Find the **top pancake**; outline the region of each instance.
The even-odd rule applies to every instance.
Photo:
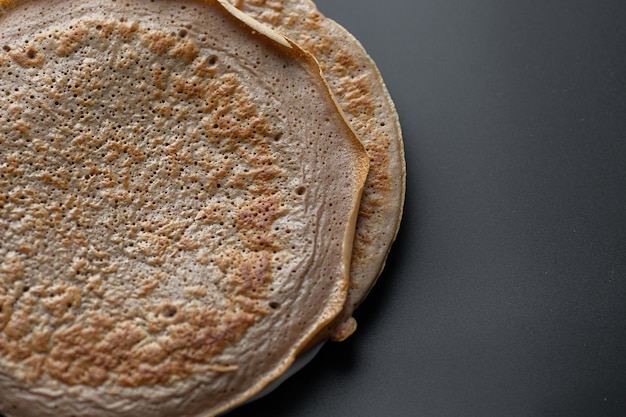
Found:
[[[315,61],[295,44],[234,13],[218,1],[83,0],[0,1],[0,5],[0,271],[0,411],[8,416],[211,416],[249,398],[287,369],[301,349],[338,314],[345,302],[357,209],[368,168],[367,155],[332,97]]]

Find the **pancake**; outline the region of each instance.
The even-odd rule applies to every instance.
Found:
[[[346,300],[350,259],[359,202],[369,163],[366,152],[331,95],[314,59],[297,45],[218,1],[0,0],[0,408],[7,417],[50,416],[211,416],[244,402],[284,372],[310,340],[337,316]]]
[[[344,112],[370,155],[370,168],[361,202],[351,263],[350,287],[347,301],[341,314],[318,339],[328,336],[336,340],[343,340],[355,330],[356,324],[351,314],[368,294],[383,269],[388,253],[398,231],[403,208],[406,176],[403,144],[400,125],[395,108],[378,69],[358,40],[336,22],[322,15],[310,0],[229,0],[239,9],[293,40],[315,56],[321,66],[324,75]]]

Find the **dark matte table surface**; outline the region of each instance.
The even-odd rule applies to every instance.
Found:
[[[408,175],[405,214],[401,230],[381,280],[357,314],[360,329],[345,343],[328,343],[312,363],[268,397],[232,412],[228,417],[269,416],[279,417],[532,416],[626,416],[626,3],[622,0],[317,0],[319,9],[351,30],[377,62],[397,106],[404,132]]]

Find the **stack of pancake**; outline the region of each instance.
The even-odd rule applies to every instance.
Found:
[[[251,398],[283,374],[300,354],[326,339],[343,340],[355,330],[353,312],[377,279],[398,228],[403,203],[405,173],[401,134],[396,112],[376,67],[355,38],[305,0],[0,0],[0,347],[0,413],[9,416],[207,416],[219,414]]]

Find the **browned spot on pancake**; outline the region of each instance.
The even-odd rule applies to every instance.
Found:
[[[15,253],[9,253],[4,258],[0,266],[0,281],[6,285],[11,284],[20,279],[24,276],[24,265],[19,256]]]
[[[243,205],[238,211],[235,217],[235,225],[241,230],[244,237],[246,246],[253,250],[273,248],[277,248],[278,237],[273,234],[270,229],[274,221],[286,212],[285,208],[280,207],[280,201],[273,196],[268,198],[260,198],[252,203]]]
[[[390,190],[392,180],[390,176],[389,171],[385,168],[388,164],[388,153],[384,147],[374,142],[368,144],[367,150],[370,157],[370,166],[373,167],[368,174],[367,182],[363,194],[359,211],[359,216],[369,218],[383,206],[389,203],[388,198],[388,191]],[[357,243],[360,236],[357,232]],[[360,244],[365,245],[362,241]]]
[[[194,97],[201,98],[205,92],[205,88],[202,85],[203,80],[199,77],[193,77],[189,78],[178,76],[171,77],[175,92],[181,95],[184,100],[188,100]]]
[[[334,63],[330,63],[333,73],[340,74],[343,76],[350,76],[357,73],[359,65],[354,59],[352,54],[345,50],[340,49],[336,54]]]
[[[85,24],[81,23],[77,23],[77,24],[62,32],[58,39],[58,42],[56,50],[57,55],[62,56],[66,56],[75,51],[80,47],[85,36],[88,32],[89,28]]]
[[[11,317],[12,309],[11,305],[12,301],[11,297],[6,294],[2,294],[0,297],[0,330],[3,330],[6,325]]]
[[[200,242],[194,239],[189,238],[184,236],[179,239],[177,245],[176,243],[176,247],[180,250],[190,251],[193,250],[200,248],[202,246]]]
[[[206,222],[207,224],[211,224],[223,222],[225,220],[223,215],[220,209],[220,206],[216,204],[211,204],[202,208],[197,214],[195,218],[196,221]]]
[[[258,292],[259,297],[264,286],[271,281],[271,276],[269,272],[269,256],[267,252],[253,253],[246,259],[242,257],[239,260],[239,273],[235,279],[237,282],[238,293],[250,296],[250,298],[254,298],[254,294]],[[249,307],[247,304],[243,307]]]
[[[17,340],[22,338],[30,333],[30,321],[26,311],[17,311],[13,313],[10,319],[4,328],[4,332],[9,339]]]
[[[186,287],[184,290],[185,297],[192,298],[203,297],[207,295],[207,288],[206,288],[202,286],[195,286],[191,287]]]
[[[50,288],[46,298],[41,299],[41,304],[53,317],[61,317],[71,309],[80,307],[81,300],[80,291],[77,287],[74,286],[58,285],[57,286]]]
[[[19,65],[23,67],[42,67],[44,60],[44,55],[39,53],[35,47],[31,45],[26,47],[23,49],[14,49],[9,52],[10,57]]]
[[[355,236],[355,242],[353,246],[353,259],[357,259],[362,258],[366,255],[366,248],[373,242],[372,238],[370,234],[363,230],[358,230]]]
[[[113,32],[116,28],[116,22],[110,21],[96,21],[91,22],[91,26],[94,28],[98,36],[102,39],[109,37]],[[125,24],[119,24],[120,27]]]
[[[149,49],[156,54],[162,55],[166,53],[175,45],[176,41],[175,37],[161,32],[151,32],[143,38]]]
[[[155,65],[152,71],[153,75],[153,83],[155,87],[161,90],[165,90],[166,86],[165,81],[168,77],[168,71],[164,68],[159,65]],[[170,117],[171,114],[171,107],[169,107],[169,115],[166,117]],[[161,107],[166,106],[164,103]]]
[[[33,382],[37,380],[42,376],[44,363],[45,363],[45,355],[36,354],[29,357],[24,360],[24,365],[25,370],[21,371],[21,378],[26,381]]]
[[[148,296],[151,293],[158,287],[160,283],[163,279],[163,274],[158,271],[156,271],[152,276],[146,277],[141,280],[139,291],[137,292],[136,296],[140,298]]]
[[[369,90],[368,81],[364,76],[346,81],[337,91],[337,93],[340,97],[340,101],[344,110],[354,116],[371,118],[374,114],[375,106],[373,102],[373,97]]]
[[[122,22],[117,25],[117,32],[121,35],[123,39],[128,40],[130,40],[131,36],[137,31],[139,27],[137,23],[137,22],[128,23]]]
[[[169,52],[170,56],[183,59],[188,64],[195,60],[199,56],[199,51],[195,44],[191,40],[183,39],[176,44]]]
[[[40,328],[33,331],[32,341],[31,345],[34,352],[41,353],[48,353],[51,348],[50,341],[51,335],[50,331]]]

